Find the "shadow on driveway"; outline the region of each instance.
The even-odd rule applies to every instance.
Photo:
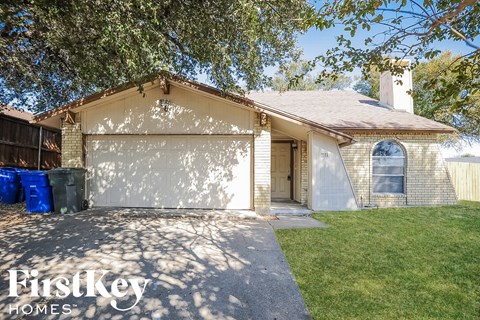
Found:
[[[117,211],[95,211],[70,215],[50,215],[38,220],[32,220],[0,231],[0,318],[25,317],[22,308],[28,313],[33,310],[26,318],[53,319],[87,318],[96,319],[151,319],[155,315],[162,319],[310,319],[272,229],[266,221],[181,218],[167,219],[130,210],[128,214]],[[66,297],[31,297],[31,287],[17,286],[20,297],[8,297],[9,287],[9,272],[11,270],[38,270],[39,289],[42,294],[42,280],[61,276],[71,280],[78,272],[82,285],[79,290],[85,294],[77,298],[71,294]],[[134,307],[127,311],[119,311],[112,307],[112,299],[117,300],[118,308],[129,308],[136,303],[136,296],[131,287],[123,287],[122,291],[128,288],[128,292],[123,298],[103,297],[97,292],[96,297],[85,297],[86,275],[85,270],[97,270],[95,281],[100,278],[103,270],[110,270],[101,280],[109,293],[113,281],[118,278],[138,280],[141,286],[149,279],[142,297]],[[57,289],[53,284],[52,293]]]

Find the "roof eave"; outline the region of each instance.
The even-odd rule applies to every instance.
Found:
[[[410,133],[421,132],[421,133],[444,134],[453,134],[458,133],[457,129],[448,127],[444,128],[424,128],[420,127],[416,128],[401,128],[403,127],[395,128],[389,128],[373,127],[369,128],[349,127],[331,127],[334,129],[341,132],[381,132]]]
[[[36,123],[47,119],[60,114],[67,111],[72,110],[93,102],[107,97],[126,90],[134,88],[136,84],[130,83],[122,85],[109,89],[93,94],[85,98],[79,99],[67,104],[44,112],[33,116],[32,122]]]
[[[328,135],[334,137],[339,140],[343,143],[347,143],[351,144],[356,142],[353,137],[347,134],[325,126],[304,118],[300,117],[294,115],[266,105],[254,101],[256,111],[260,112],[264,112],[270,115],[275,116],[279,116],[284,118],[288,120],[303,124],[311,129]]]

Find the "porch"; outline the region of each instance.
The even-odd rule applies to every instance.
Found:
[[[254,165],[255,187],[254,206],[257,213],[280,215],[306,215],[319,210],[351,210],[357,207],[353,192],[340,151],[340,146],[343,142],[330,134],[319,129],[288,121],[279,117],[268,117],[264,126],[258,125],[254,141]],[[258,124],[262,124],[258,118]]]
[[[270,215],[280,215],[299,216],[308,215],[314,212],[306,207],[307,206],[297,202],[293,200],[283,199],[272,199],[270,209]]]

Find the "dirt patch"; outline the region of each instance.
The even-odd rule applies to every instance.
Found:
[[[7,228],[30,220],[34,220],[42,218],[42,214],[27,213],[26,210],[25,202],[21,203],[11,204],[5,204],[0,202],[0,229]]]

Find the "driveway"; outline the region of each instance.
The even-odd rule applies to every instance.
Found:
[[[267,221],[258,220],[182,218],[162,218],[157,215],[139,212],[105,211],[88,211],[74,215],[46,216],[41,219],[24,222],[0,231],[0,318],[25,317],[24,312],[30,315],[25,318],[53,319],[89,318],[98,319],[309,319],[308,313],[271,227]],[[9,297],[9,281],[13,273],[16,269],[17,282],[21,282],[26,271],[30,272],[27,286],[17,285],[17,297]],[[42,297],[43,288],[45,279],[51,279],[51,297]],[[39,286],[38,297],[32,295],[37,281]],[[62,283],[69,283],[68,292],[61,288]],[[30,274],[33,269],[38,270],[38,277]],[[93,286],[92,279],[99,285]],[[124,312],[116,309],[130,309]],[[144,289],[145,279],[149,280]]]

